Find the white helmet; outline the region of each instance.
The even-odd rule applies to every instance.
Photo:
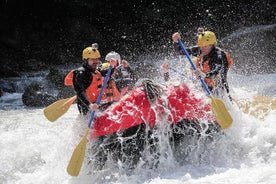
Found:
[[[112,51],[108,53],[105,58],[106,61],[111,61],[109,60],[114,59],[118,61],[118,64],[121,64],[121,57],[117,52],[113,51]]]

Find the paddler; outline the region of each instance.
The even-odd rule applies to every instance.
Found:
[[[232,99],[229,93],[229,86],[227,80],[227,74],[233,63],[232,59],[228,53],[220,48],[216,46],[217,41],[216,36],[212,31],[206,31],[202,28],[198,28],[197,37],[197,46],[186,49],[191,55],[195,57],[194,61],[197,68],[198,69],[194,72],[196,76],[202,75],[200,76],[204,78],[204,80],[208,87],[211,92],[217,96],[225,96],[222,94],[227,94],[227,95],[231,101]],[[182,50],[177,41],[182,38],[181,37],[179,32],[175,32],[172,36],[173,44],[175,51],[177,55],[183,55]],[[164,73],[165,81],[169,80],[169,66],[168,61],[162,65]]]
[[[101,65],[100,66],[101,61],[100,60],[101,56],[98,47],[98,43],[93,43],[92,46],[85,48],[82,53],[83,63],[82,67],[79,68],[68,73],[65,79],[65,85],[69,86],[73,86],[77,94],[77,103],[78,109],[81,114],[86,115],[89,110],[96,110],[99,108],[103,109],[110,105],[111,103],[120,99],[120,93],[117,88],[115,84],[111,79],[109,80],[102,96],[101,103],[100,107],[95,103],[99,94],[103,84],[103,80],[107,73],[110,64],[113,68],[111,74],[113,73],[116,66],[116,62],[114,61]]]

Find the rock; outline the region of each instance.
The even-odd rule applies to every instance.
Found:
[[[22,96],[22,101],[26,106],[35,107],[44,107],[49,105],[55,102],[57,99],[55,96],[47,94],[48,93],[43,92],[43,87],[42,87],[37,83],[32,83],[32,84],[28,86],[25,90],[25,91]]]
[[[4,92],[3,91],[1,87],[0,89],[0,97],[2,97]]]
[[[0,87],[3,92],[12,93],[16,92],[16,89],[15,84],[7,80],[1,80]]]

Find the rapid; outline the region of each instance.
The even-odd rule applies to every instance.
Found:
[[[224,135],[206,145],[199,140],[195,142],[196,147],[190,148],[193,154],[188,154],[181,165],[174,159],[166,141],[161,143],[163,153],[159,167],[152,169],[143,167],[139,165],[131,173],[124,170],[122,165],[111,163],[109,168],[99,171],[90,171],[87,159],[85,160],[79,177],[72,177],[65,171],[73,151],[83,136],[88,121],[79,116],[76,104],[73,104],[61,118],[54,122],[48,121],[43,114],[43,108],[26,108],[21,101],[21,93],[5,94],[0,100],[0,183],[7,184],[30,184],[34,183],[59,184],[117,183],[132,183],[157,184],[164,183],[168,184],[219,183],[225,184],[240,183],[254,184],[259,183],[271,184],[276,182],[276,122],[275,124],[276,114],[275,110],[267,110],[265,114],[261,112],[256,116],[245,113],[236,105],[227,104],[234,121],[231,127],[224,131]],[[252,99],[256,96],[263,96],[276,97],[276,73],[268,73],[253,75],[242,75],[230,71],[228,78],[232,94],[234,99]],[[43,80],[42,76],[32,75],[32,80]],[[26,81],[26,79],[12,79],[19,83]],[[256,106],[252,106],[251,111],[258,110]],[[177,70],[181,71],[180,65]],[[179,76],[175,76],[177,81]]]

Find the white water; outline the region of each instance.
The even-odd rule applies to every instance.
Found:
[[[54,123],[49,122],[43,115],[43,109],[30,109],[0,110],[0,145],[1,149],[0,154],[0,183],[7,184],[17,183],[20,184],[43,183],[47,184],[74,183],[145,183],[149,184],[170,183],[260,183],[276,183],[276,122],[275,124],[276,115],[275,111],[271,111],[267,117],[262,121],[256,118],[243,113],[236,107],[231,107],[231,113],[234,119],[233,125],[225,131],[225,136],[214,143],[206,146],[209,151],[200,156],[206,160],[199,160],[190,161],[188,165],[178,166],[174,163],[172,158],[167,158],[163,163],[163,167],[154,170],[137,168],[133,174],[129,175],[120,170],[105,170],[91,175],[87,175],[87,168],[83,167],[78,177],[72,177],[67,174],[66,169],[68,162],[75,147],[79,142],[83,134],[86,123],[79,121],[76,105],[72,105],[68,112]],[[271,96],[275,95],[276,74],[269,74],[246,77],[232,74],[230,74],[230,81],[235,98],[239,97],[242,98],[263,94],[266,87],[274,86],[274,94],[270,94]],[[239,82],[232,78],[240,78]],[[254,81],[254,87],[250,84]],[[266,82],[262,82],[265,78]]]
[[[160,166],[156,169],[146,169],[138,166],[133,173],[129,174],[119,167],[115,167],[112,165],[106,170],[94,172],[92,176],[86,162],[84,165],[78,177],[72,177],[66,173],[66,169],[72,153],[84,134],[84,129],[87,125],[86,121],[81,120],[78,116],[78,112],[75,103],[70,107],[69,111],[54,123],[49,122],[43,115],[43,108],[25,108],[20,100],[22,93],[17,93],[13,94],[5,94],[0,99],[0,149],[0,184],[77,184],[110,183],[134,184],[138,183],[149,184],[191,184],[195,183],[204,184],[212,183],[231,184],[253,184],[257,183],[272,184],[276,183],[276,111],[270,111],[263,121],[242,112],[237,106],[230,106],[229,108],[234,121],[231,127],[225,131],[225,135],[204,147],[207,148],[186,158],[187,163],[183,166],[179,166],[172,157],[169,150],[162,149],[167,152],[167,157],[162,160]],[[235,99],[250,98],[259,95],[266,95],[272,97],[276,97],[276,73],[251,76],[244,76],[235,74],[230,72],[228,77],[232,95]],[[204,145],[198,144],[199,147]]]

